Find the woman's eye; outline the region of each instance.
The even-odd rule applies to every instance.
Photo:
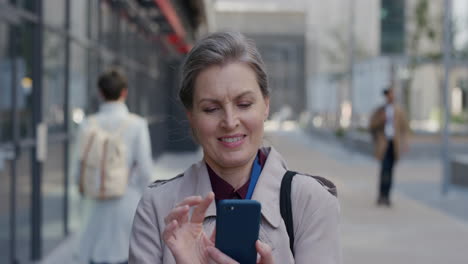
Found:
[[[241,108],[248,108],[253,104],[251,103],[241,103],[237,105]]]
[[[207,108],[203,109],[203,112],[210,113],[214,112],[219,108],[213,107],[209,108]]]

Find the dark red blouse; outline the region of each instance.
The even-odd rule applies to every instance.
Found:
[[[250,182],[250,178],[245,184],[236,190],[228,183],[219,176],[212,170],[208,164],[206,164],[212,187],[213,191],[215,195],[215,200],[217,201],[227,199],[245,199],[247,194]],[[267,157],[263,152],[259,150],[257,155],[262,169],[266,161]]]

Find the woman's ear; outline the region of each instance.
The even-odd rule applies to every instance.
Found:
[[[265,122],[268,118],[269,114],[269,107],[270,99],[271,98],[267,97],[266,96],[265,101],[266,106],[264,116],[264,120]]]

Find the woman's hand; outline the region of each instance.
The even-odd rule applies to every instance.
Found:
[[[257,264],[274,264],[271,247],[264,243],[259,240],[257,240],[256,245],[257,252],[259,257]],[[207,249],[208,254],[211,259],[210,263],[225,264],[236,264],[239,262],[237,262],[221,252],[220,250],[210,245]]]
[[[257,240],[256,245],[257,252],[260,256],[260,258],[258,262],[256,263],[261,264],[274,264],[273,258],[272,255],[272,250],[270,246],[264,243],[259,240]]]
[[[173,254],[177,263],[179,264],[192,263],[208,263],[208,257],[206,253],[206,248],[209,246],[213,246],[213,242],[208,238],[203,230],[203,222],[207,208],[208,208],[214,198],[214,193],[210,193],[203,199],[199,196],[192,196],[185,199],[174,208],[165,219],[166,226],[163,233],[163,239]],[[189,218],[189,211],[192,206],[196,206],[190,219]]]
[[[190,263],[197,264],[239,264],[237,262],[214,247],[215,232],[209,238],[203,230],[203,223],[207,209],[214,199],[214,195],[211,191],[203,200],[200,196],[192,196],[185,199],[174,208],[165,219],[166,226],[163,232],[163,239],[168,246],[175,258],[177,264],[182,264]],[[256,247],[260,257],[259,264],[273,264],[271,252],[271,248],[267,245],[257,240]],[[196,206],[190,219],[189,216],[190,207]]]

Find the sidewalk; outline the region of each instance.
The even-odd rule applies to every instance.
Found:
[[[289,131],[268,131],[265,137],[266,142],[275,146],[283,155],[292,169],[326,177],[334,181],[337,186],[342,210],[341,238],[343,250],[343,263],[349,264],[424,263],[441,263],[462,264],[468,261],[466,250],[468,243],[468,190],[452,190],[447,197],[442,197],[439,190],[440,164],[431,160],[403,161],[396,169],[396,187],[393,193],[393,207],[388,209],[375,206],[378,164],[369,157],[343,148],[341,144],[322,140],[293,129]],[[155,175],[161,178],[169,178],[175,176],[190,164],[202,158],[200,152],[195,154],[165,154],[155,162]],[[50,256],[42,263],[71,263],[68,249],[73,242],[69,242]]]
[[[298,131],[272,133],[268,138],[285,157],[290,167],[300,171],[305,171],[330,178],[337,184],[342,211],[342,242],[344,263],[360,264],[373,263],[385,264],[404,263],[449,263],[457,264],[467,263],[466,247],[468,242],[468,190],[454,190],[446,197],[440,196],[439,181],[441,168],[438,162],[418,160],[403,161],[396,169],[396,187],[393,193],[393,207],[389,209],[375,207],[378,164],[370,157],[342,148],[338,141],[335,145],[329,142],[325,143],[318,138],[310,137]]]

